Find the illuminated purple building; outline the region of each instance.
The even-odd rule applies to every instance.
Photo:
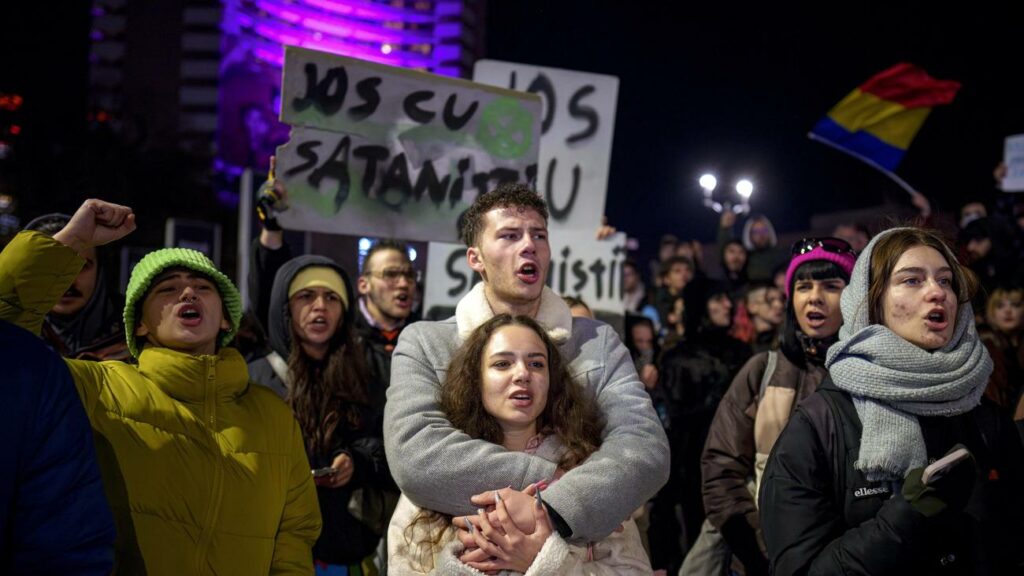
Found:
[[[94,0],[90,77],[92,113],[97,121],[117,121],[121,129],[145,131],[146,142],[160,146],[175,146],[214,160],[218,173],[235,174],[248,167],[264,171],[270,152],[287,138],[287,127],[277,122],[284,44],[296,45],[382,63],[467,78],[482,46],[483,2],[479,0],[152,0],[143,3],[124,0]]]

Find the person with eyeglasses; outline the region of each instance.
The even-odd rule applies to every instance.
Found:
[[[889,575],[920,574],[1021,574],[1024,567],[1024,501],[1020,488],[1024,483],[1024,453],[1011,420],[983,398],[994,365],[976,330],[971,300],[979,282],[938,234],[920,227],[890,228],[874,237],[858,258],[840,300],[843,323],[823,362],[826,373],[816,392],[801,401],[772,448],[761,482],[758,510],[771,571],[778,575],[804,574]]]
[[[383,406],[391,377],[391,358],[401,332],[415,316],[414,306],[421,275],[409,259],[408,246],[394,239],[381,239],[374,243],[366,254],[357,284],[359,294],[358,309],[354,326],[363,343],[370,375],[370,393],[373,400]],[[376,422],[382,434],[382,422]]]
[[[760,523],[756,505],[756,490],[772,447],[799,401],[814,392],[826,374],[823,364],[828,347],[836,341],[842,318],[839,305],[840,295],[847,284],[857,256],[847,242],[834,238],[806,238],[794,243],[785,273],[786,308],[781,333],[779,350],[765,351],[753,356],[736,375],[715,412],[701,458],[703,500],[707,518],[701,529],[701,540],[687,559],[684,574],[711,573],[704,568],[709,564],[727,566],[730,552],[742,562],[748,575],[768,574],[768,562],[760,542]]]

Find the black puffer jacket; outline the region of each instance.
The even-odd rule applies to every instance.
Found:
[[[382,436],[383,432],[383,409],[386,399],[386,391],[390,384],[392,353],[403,327],[395,331],[385,332],[369,323],[362,312],[356,312],[354,323],[354,329],[363,347],[367,370],[369,376],[368,391],[371,405],[381,407],[380,416],[373,423],[371,429],[376,430],[376,434]]]
[[[939,458],[958,442],[964,444],[976,458],[979,473],[969,503],[963,511],[948,511],[930,519],[919,513],[902,497],[900,483],[869,482],[853,466],[859,451],[861,424],[848,394],[838,391],[827,377],[818,391],[800,404],[772,451],[761,487],[759,507],[763,532],[774,574],[906,575],[911,574],[1024,574],[1024,510],[1020,488],[1024,485],[1024,455],[1011,424],[985,404],[957,417],[919,417],[929,459]]]

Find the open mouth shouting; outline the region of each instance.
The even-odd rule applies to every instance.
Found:
[[[327,318],[322,315],[317,315],[309,320],[306,327],[309,332],[316,333],[326,333],[330,331],[330,325]]]
[[[926,316],[925,321],[927,328],[932,331],[940,332],[946,329],[949,325],[949,319],[946,311],[941,308],[933,308]]]
[[[529,408],[533,403],[533,394],[526,390],[520,390],[512,393],[509,397],[514,407],[521,408]]]
[[[827,314],[817,310],[812,310],[806,313],[805,318],[807,322],[807,325],[813,328],[821,328],[825,324],[828,319]]]
[[[394,297],[394,302],[396,306],[400,308],[405,309],[409,308],[412,304],[412,300],[410,295],[407,291],[402,291],[397,293]]]
[[[530,284],[534,284],[540,280],[540,269],[538,265],[532,262],[528,262],[521,265],[516,272],[516,277],[525,283]]]
[[[180,306],[177,313],[178,318],[180,319],[183,325],[190,327],[197,327],[202,321],[202,312],[200,308],[194,304],[188,303]]]

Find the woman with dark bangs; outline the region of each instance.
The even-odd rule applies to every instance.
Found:
[[[751,358],[734,378],[715,414],[701,460],[703,501],[707,518],[701,530],[701,542],[686,560],[684,574],[701,572],[697,565],[726,565],[731,551],[743,564],[748,575],[768,574],[768,562],[760,542],[760,523],[756,503],[756,489],[771,449],[799,401],[814,392],[826,374],[823,364],[828,347],[835,342],[842,320],[839,304],[841,294],[848,282],[857,256],[846,242],[833,238],[806,238],[793,245],[790,261],[785,271],[786,314],[782,329],[780,350],[760,353]]]
[[[555,344],[535,321],[529,317],[499,314],[476,329],[452,359],[446,380],[440,391],[439,405],[454,427],[471,437],[503,445],[507,450],[528,452],[559,464],[558,476],[584,461],[599,448],[603,423],[595,403],[570,376]],[[568,545],[553,528],[540,494],[546,484],[530,485],[538,500],[532,519],[511,519],[500,497],[494,510],[469,517],[455,518],[417,507],[403,495],[388,530],[390,575],[475,575],[497,571],[501,574],[651,574],[651,570],[634,521],[626,520],[620,529],[601,541],[584,546]],[[465,547],[456,536],[453,521],[466,524],[477,546],[489,553],[492,558],[486,563],[465,565],[458,558]]]

